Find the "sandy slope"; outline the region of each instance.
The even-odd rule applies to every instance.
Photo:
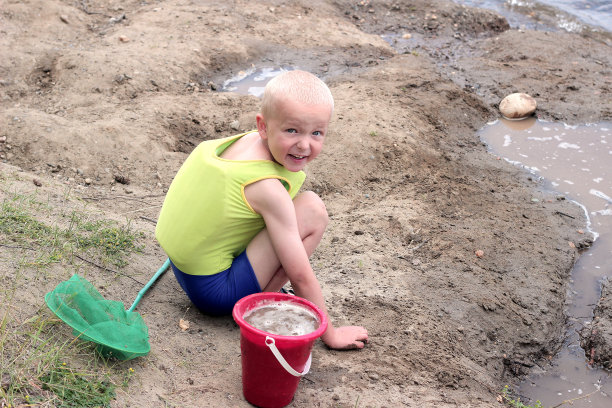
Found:
[[[30,0],[2,1],[0,20],[0,158],[7,164],[1,167],[3,181],[24,190],[40,190],[58,208],[66,204],[61,193],[68,187],[94,211],[116,219],[133,218],[133,225],[145,232],[148,247],[123,270],[144,283],[166,258],[153,241],[154,223],[167,186],[189,151],[202,140],[230,135],[254,127],[258,101],[255,97],[216,92],[222,81],[251,66],[294,66],[314,72],[327,80],[336,99],[336,115],[323,155],[309,167],[306,186],[322,195],[331,215],[330,228],[312,259],[335,323],[361,323],[370,329],[372,343],[362,351],[335,352],[317,342],[312,372],[301,384],[292,406],[495,406],[498,390],[556,351],[564,327],[563,305],[568,272],[579,253],[567,243],[589,239],[576,231],[584,226],[582,211],[557,195],[540,191],[537,181],[488,153],[476,135],[477,128],[497,116],[496,104],[509,92],[525,91],[538,98],[540,117],[574,123],[610,119],[610,45],[605,40],[564,33],[517,32],[492,13],[462,8],[450,2],[356,1],[157,1],[149,4],[136,1],[79,2]],[[248,406],[241,394],[239,334],[231,318],[209,318],[192,309],[171,275],[167,273],[138,306],[150,329],[152,354],[128,364],[137,370],[128,393],[119,394],[114,406]],[[85,265],[78,266],[106,297],[130,303],[140,288],[138,282]],[[66,264],[42,281],[24,280],[19,312],[24,320],[42,305],[42,296],[78,268]],[[0,246],[0,275],[10,280],[19,250]],[[414,41],[392,47],[379,36],[390,32],[411,34]],[[180,317],[192,322],[188,331],[178,329]],[[116,183],[117,175],[130,180],[130,184]],[[35,176],[43,182],[40,188],[30,182]]]

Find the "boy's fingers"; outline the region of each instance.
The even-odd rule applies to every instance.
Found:
[[[366,329],[363,329],[357,336],[355,340],[356,340],[354,344],[356,345],[356,347],[360,349],[365,347],[365,346],[369,341],[368,333]]]
[[[361,337],[357,339],[356,340],[353,344],[354,344],[354,348],[361,349],[365,347],[365,346],[369,341],[369,340],[366,333],[365,337]]]
[[[327,344],[330,348],[338,350],[343,350],[362,349],[369,342],[368,333],[366,329],[362,327],[354,326],[347,326],[336,329],[342,333],[343,340],[341,345]]]

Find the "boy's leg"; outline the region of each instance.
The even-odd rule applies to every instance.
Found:
[[[288,280],[272,245],[267,229],[264,228],[249,244],[246,250],[248,258],[263,291],[274,292],[279,291]],[[312,254],[320,242],[328,222],[328,215],[324,203],[314,192],[308,191],[297,195],[293,200],[295,208],[299,232],[308,256]]]

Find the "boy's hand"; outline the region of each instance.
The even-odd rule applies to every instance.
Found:
[[[340,350],[359,349],[363,348],[368,341],[368,333],[365,328],[358,326],[345,326],[337,328],[333,328],[325,333],[322,339],[329,348]]]

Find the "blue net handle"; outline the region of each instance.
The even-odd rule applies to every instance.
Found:
[[[163,273],[169,268],[170,264],[170,260],[168,257],[161,267],[150,280],[139,292],[135,300],[132,305],[128,311],[131,312],[134,310],[141,300],[143,296],[148,290]]]

